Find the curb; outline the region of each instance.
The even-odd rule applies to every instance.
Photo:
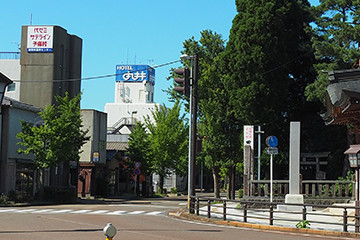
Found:
[[[323,236],[339,237],[356,238],[360,238],[360,233],[345,232],[331,231],[327,230],[311,229],[306,229],[286,227],[269,225],[265,225],[248,223],[232,221],[226,221],[222,220],[210,219],[203,217],[191,214],[185,210],[181,209],[177,212],[169,213],[169,216],[171,216],[184,219],[193,220],[212,223],[214,224],[232,226],[237,227],[257,229],[261,230],[270,231],[288,232],[295,233],[314,235]]]

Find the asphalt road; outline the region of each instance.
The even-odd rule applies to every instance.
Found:
[[[308,236],[283,232],[264,231],[258,230],[215,225],[197,222],[193,222],[168,216],[167,212],[183,206],[185,201],[161,201],[159,202],[135,202],[128,204],[117,203],[109,204],[97,204],[45,206],[35,206],[16,208],[0,208],[0,240],[41,240],[56,239],[63,240],[105,239],[102,229],[109,222],[113,224],[117,229],[117,235],[112,239],[117,240],[123,239],[150,240],[168,239],[172,240],[188,239],[186,240],[215,239],[237,240],[246,239],[260,239],[264,240],[271,239],[297,240],[302,239],[332,239],[328,237]]]

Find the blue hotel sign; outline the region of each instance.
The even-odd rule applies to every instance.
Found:
[[[155,70],[151,67],[147,65],[117,65],[116,68],[116,81],[133,82],[141,82],[146,81],[155,84]]]

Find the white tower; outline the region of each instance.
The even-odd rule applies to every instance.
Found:
[[[152,113],[155,109],[157,104],[153,102],[154,96],[155,70],[151,67],[147,65],[116,65],[116,72],[115,95],[115,103],[107,103],[105,106],[105,111],[108,115],[108,127],[115,130],[124,124],[128,124],[135,123],[135,121],[142,121],[148,114],[152,119]],[[121,132],[124,134],[129,134],[126,132]]]

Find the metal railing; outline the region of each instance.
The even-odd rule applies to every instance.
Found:
[[[234,221],[248,223],[294,227],[298,224],[309,224],[311,228],[335,231],[352,232],[359,233],[359,215],[356,214],[356,208],[359,212],[360,207],[356,207],[347,204],[341,205],[298,204],[295,204],[274,202],[235,200],[216,198],[190,196],[190,207],[189,212],[193,214],[200,215],[204,217],[221,219],[225,221]]]
[[[304,193],[304,197],[313,197],[311,198],[320,197],[343,198],[349,198],[354,197],[354,191],[352,191],[352,186],[355,186],[353,181],[326,180],[304,180],[300,182],[300,193]],[[250,183],[250,196],[268,196],[270,193],[270,180],[251,180]],[[289,180],[273,180],[273,192],[278,196],[284,196],[289,193]]]

